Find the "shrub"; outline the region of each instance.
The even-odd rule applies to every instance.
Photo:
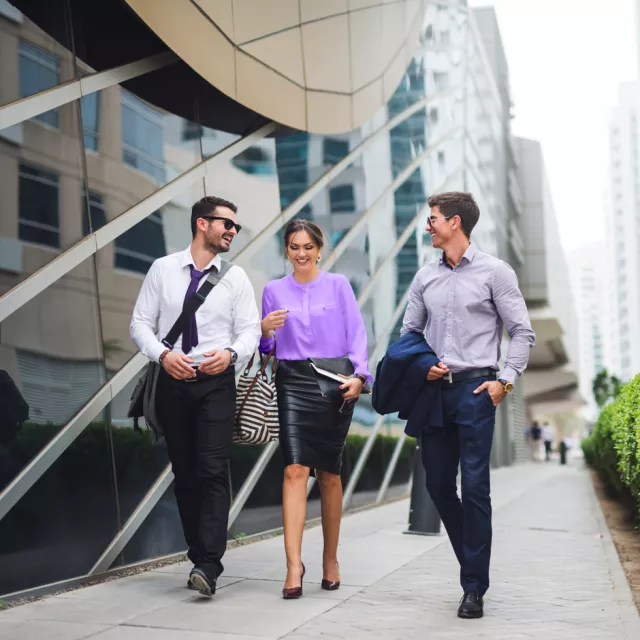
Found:
[[[603,408],[596,423],[594,430],[590,437],[584,441],[582,446],[586,461],[595,469],[605,484],[616,493],[621,493],[624,486],[618,470],[618,458],[613,436],[613,422],[617,407],[616,403],[611,403]]]
[[[618,467],[622,480],[636,499],[640,501],[640,453],[639,449],[640,441],[640,375],[625,386],[614,403],[616,407],[612,422],[612,433],[618,460]]]
[[[615,401],[605,406],[601,411],[591,436],[583,441],[582,446],[586,462],[595,469],[608,488],[622,497],[632,496],[638,506],[640,503],[640,373],[631,382],[624,386]]]

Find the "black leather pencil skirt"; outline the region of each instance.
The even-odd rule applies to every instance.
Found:
[[[280,426],[280,435],[279,440],[285,465],[296,464],[310,467],[314,476],[316,471],[323,471],[338,475],[341,471],[344,446],[353,415],[353,408],[346,414],[338,413],[343,401],[341,397],[323,397],[313,371],[307,360],[282,360],[277,364],[276,381]]]

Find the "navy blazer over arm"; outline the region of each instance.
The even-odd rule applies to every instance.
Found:
[[[408,421],[404,432],[411,437],[419,437],[424,426],[443,426],[441,395],[441,381],[427,382],[426,377],[430,369],[440,361],[435,353],[428,344],[423,334],[415,332],[408,332],[392,345],[378,365],[373,390],[372,404],[374,409],[381,415],[398,413],[400,419]]]

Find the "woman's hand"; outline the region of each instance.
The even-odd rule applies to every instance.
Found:
[[[364,384],[360,378],[354,377],[345,381],[345,383],[339,387],[342,390],[346,390],[343,394],[343,398],[346,400],[357,400],[363,390]]]
[[[262,334],[263,338],[268,338],[273,330],[283,327],[287,318],[288,310],[282,308],[281,310],[277,310],[270,313],[263,319],[261,324]]]

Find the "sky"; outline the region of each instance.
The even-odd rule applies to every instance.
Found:
[[[496,10],[508,62],[515,116],[511,128],[515,135],[536,139],[541,142],[563,246],[568,253],[603,238],[603,220],[609,213],[604,199],[608,166],[608,125],[610,109],[616,105],[619,84],[636,80],[635,0],[469,0],[469,6],[493,6]]]

